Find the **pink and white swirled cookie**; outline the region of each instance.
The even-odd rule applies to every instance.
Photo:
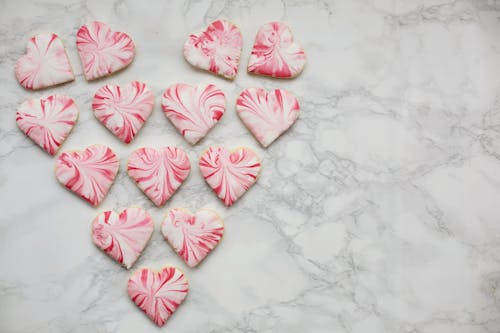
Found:
[[[214,73],[229,79],[233,79],[237,76],[239,62],[243,45],[241,32],[239,28],[230,22],[225,20],[216,20],[209,25],[205,31],[191,34],[188,38],[184,45],[184,56],[189,63],[194,66]]]
[[[226,99],[224,93],[212,84],[195,87],[185,84],[180,83],[168,87],[163,94],[162,99],[162,108],[165,115],[190,144],[195,144],[205,136],[218,122],[226,110]]]
[[[162,206],[175,192],[189,175],[190,171],[190,162],[188,156],[182,149],[175,147],[165,147],[158,150],[151,148],[141,148],[134,151],[130,156],[128,162],[128,173],[131,178],[134,179],[137,185],[156,206]]]
[[[32,90],[42,89],[48,87],[68,82],[74,80],[74,74],[63,44],[61,40],[56,34],[50,33],[42,33],[31,38],[28,43],[25,55],[18,59],[15,66],[15,71],[16,77],[19,82],[24,88]]]
[[[158,326],[163,326],[168,319],[177,309],[182,303],[186,297],[189,289],[188,282],[183,272],[175,267],[165,267],[159,271],[154,271],[148,268],[144,268],[137,271],[131,276],[128,282],[128,293],[133,302]]]
[[[154,96],[151,90],[143,83],[138,81],[134,81],[124,86],[106,85],[98,90],[94,96],[92,104],[92,108],[97,119],[103,124],[116,136],[122,141],[127,144],[131,142],[142,127],[152,112],[154,107]]]
[[[98,215],[92,222],[92,239],[94,244],[115,260],[127,268],[130,269],[136,261],[140,255],[150,239],[154,229],[154,224],[149,214],[142,208],[133,207],[124,209],[120,214],[113,211],[106,211]]]
[[[258,31],[248,64],[248,73],[270,76],[277,78],[291,78],[295,77],[301,73],[306,63],[306,56],[302,47],[296,42],[288,25],[280,22],[270,22],[261,27]]]
[[[222,238],[224,230],[224,225],[222,219],[214,212],[203,208],[194,214],[186,210],[179,208],[170,209],[162,223],[161,230],[165,238],[189,267],[195,267],[215,248]]]
[[[135,46],[130,36],[122,32],[113,32],[106,24],[95,21],[88,24],[81,26],[77,32],[76,41],[78,51],[84,70],[84,76],[88,81],[107,76],[126,67],[132,62],[135,55]]]
[[[261,167],[260,161],[256,154],[248,148],[240,148],[230,151],[222,147],[211,147],[201,155],[199,166],[202,175],[206,181],[225,205],[229,207],[245,193],[257,180]]]
[[[68,136],[75,124],[77,120],[79,112],[77,107],[72,98],[62,95],[52,95],[45,98],[33,99],[23,102],[18,109],[16,115],[16,122],[19,128],[31,139],[51,155],[54,155]]]
[[[285,90],[277,89],[271,92],[258,88],[251,88],[243,91],[239,96],[236,103],[236,109],[238,114],[246,126],[252,133],[262,146],[267,147],[283,133],[289,129],[297,119],[299,115],[300,109],[298,101],[293,94]]]
[[[56,177],[61,184],[91,204],[95,206],[99,205],[105,197],[114,181],[119,168],[119,162],[117,156],[109,147],[102,145],[93,145],[88,147],[83,151],[67,151],[60,154],[57,160],[55,171]]]

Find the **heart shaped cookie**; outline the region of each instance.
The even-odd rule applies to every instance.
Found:
[[[109,147],[102,145],[93,145],[88,147],[83,151],[67,151],[60,154],[57,160],[55,171],[56,177],[61,184],[91,204],[95,206],[99,205],[108,192],[115,178],[119,168],[119,162],[115,153]]]
[[[141,148],[134,151],[130,156],[128,162],[128,174],[137,184],[137,185],[156,206],[162,206],[175,192],[189,175],[190,171],[190,164],[188,156],[182,149],[175,147],[165,147],[158,150],[151,148]]]
[[[35,36],[30,39],[28,43],[26,53],[16,62],[15,69],[16,78],[23,87],[27,89],[34,90],[40,89],[60,84],[74,80],[74,74],[61,39],[56,34],[50,33],[43,33]]]
[[[223,92],[212,84],[195,87],[183,83],[172,85],[166,89],[162,97],[162,108],[166,116],[190,144],[195,144],[207,134],[213,126],[217,123],[224,113],[226,108],[226,99]]]
[[[133,302],[157,325],[161,327],[183,302],[187,295],[188,291],[188,282],[183,272],[175,267],[166,267],[158,271],[154,271],[148,268],[144,268],[137,271],[131,276],[128,282],[128,293]]]
[[[79,112],[77,107],[72,98],[62,95],[52,95],[45,98],[27,100],[21,104],[16,113],[16,122],[18,126],[25,134],[42,148],[53,156],[68,136],[75,124],[77,120]]]
[[[298,43],[294,42],[294,38],[289,27],[285,24],[280,22],[271,22],[261,27],[258,31],[248,64],[248,72],[278,78],[293,78],[301,73],[306,63],[306,57],[303,49]]]
[[[199,166],[202,175],[220,199],[229,207],[247,191],[256,181],[261,168],[261,164],[256,154],[248,148],[240,148],[236,149],[231,152],[222,147],[211,147],[201,155]]]
[[[277,89],[268,93],[266,90],[258,88],[251,88],[243,91],[239,96],[237,100],[236,107],[237,112],[243,122],[256,138],[262,146],[267,147],[284,132],[289,129],[299,116],[300,108],[298,101],[293,94],[285,90]]]
[[[140,255],[150,239],[154,229],[154,225],[150,216],[144,209],[133,207],[124,209],[119,215],[113,211],[106,211],[98,215],[92,222],[92,239],[96,246],[102,250],[115,260],[124,266],[128,269],[133,265]]]
[[[239,28],[230,22],[223,20],[218,20],[211,23],[205,31],[195,33],[190,35],[184,45],[184,57],[191,65],[214,73],[229,79],[233,79],[237,76],[239,62],[243,45],[241,32]]]
[[[216,246],[222,238],[224,230],[224,225],[222,220],[215,212],[205,209],[200,210],[194,214],[186,210],[179,208],[174,208],[169,210],[166,217],[162,223],[161,230],[165,238],[189,267],[194,267],[200,263]]]
[[[142,127],[152,112],[154,107],[154,96],[150,89],[143,83],[138,81],[134,81],[124,86],[107,85],[99,89],[94,96],[92,104],[92,108],[97,119],[102,123],[116,136],[122,141],[127,144],[131,142],[137,133]]]
[[[122,32],[113,32],[106,24],[95,21],[88,24],[81,26],[76,35],[76,42],[78,51],[84,70],[84,76],[88,81],[109,75],[126,67],[132,62],[135,54],[135,46],[130,36]]]

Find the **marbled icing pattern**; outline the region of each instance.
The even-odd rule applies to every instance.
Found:
[[[130,36],[125,33],[112,31],[105,23],[94,21],[80,27],[76,35],[76,42],[78,51],[84,70],[85,78],[90,81],[109,75],[126,67],[131,63],[135,55],[135,46]]]
[[[198,33],[194,33],[190,35],[184,45],[184,57],[191,65],[211,72],[229,79],[233,79],[237,76],[239,62],[243,44],[242,39],[242,35],[239,28],[227,20],[218,20],[211,23],[206,30]]]
[[[75,80],[74,79],[74,74],[63,44],[61,40],[56,34],[50,33],[43,33],[35,36],[30,39],[27,46],[26,54],[19,58],[15,65],[15,74],[18,81],[24,88],[31,90],[37,90]]]
[[[296,42],[288,25],[280,22],[271,22],[260,28],[257,34],[248,65],[248,72],[278,78],[291,78],[300,74],[305,66],[306,60],[305,52],[300,45]]]
[[[189,175],[190,171],[190,162],[186,153],[181,149],[177,147],[165,147],[157,150],[153,148],[141,148],[134,151],[130,156],[128,162],[128,174],[136,182],[138,187],[150,198],[153,203],[159,207],[165,204],[167,200],[171,197]]]
[[[241,119],[246,126],[253,134],[263,147],[267,147],[283,133],[290,128],[299,116],[300,108],[298,101],[294,95],[286,90],[278,89],[268,93],[266,90],[258,88],[250,88],[243,91],[239,96],[236,102],[236,109]]]
[[[183,272],[174,267],[166,267],[157,272],[147,268],[144,268],[137,271],[131,276],[128,282],[128,293],[133,302],[158,326],[163,326],[168,319],[177,309],[182,303],[186,297],[188,292],[188,282]]]
[[[154,229],[154,225],[150,216],[144,209],[135,207],[125,209],[119,214],[113,211],[106,211],[96,216],[92,223],[92,239],[94,244],[115,260],[127,268],[130,269],[141,254],[150,239]]]
[[[212,127],[216,125],[226,110],[226,99],[224,93],[214,85],[210,84],[196,87],[180,83],[168,87],[163,94],[162,99],[162,108],[165,115],[190,144],[195,144],[204,137],[209,132]]]
[[[224,230],[224,225],[222,220],[215,212],[205,209],[201,209],[194,214],[186,210],[179,208],[171,208],[168,212],[161,226],[161,231],[165,238],[189,267],[195,267],[214,249],[222,238]]]
[[[109,147],[102,145],[91,145],[83,151],[67,151],[60,154],[57,158],[55,172],[57,180],[63,185],[86,201],[95,206],[99,205],[106,195],[114,181],[119,168],[119,162],[117,156]]]
[[[19,128],[32,140],[51,155],[54,155],[70,133],[74,126],[77,120],[79,112],[77,107],[72,98],[62,95],[52,95],[45,98],[27,100],[20,105],[16,114],[16,122]]]
[[[251,150],[247,148],[240,148],[230,151],[222,147],[211,147],[203,153],[199,161],[199,166],[201,173],[205,180],[224,203],[228,207],[234,204],[257,180],[261,168],[261,164],[256,154]]]
[[[152,112],[154,107],[154,96],[152,92],[146,84],[138,81],[133,81],[126,85],[120,86],[108,84],[99,89],[94,96],[92,104],[92,108],[97,119],[102,123],[116,136],[125,143],[130,143],[141,128]]]
[[[0,102],[0,332],[5,333],[204,333],[500,333],[500,19],[499,0],[358,0],[146,1],[21,0],[0,2],[0,81],[3,87]],[[52,174],[55,160],[38,148],[16,127],[16,110],[23,101],[55,94],[69,95],[80,109],[79,121],[57,153],[98,143],[109,145],[119,155],[123,170],[129,153],[141,147],[179,146],[187,152],[192,163],[191,176],[162,208],[157,209],[122,169],[100,208],[95,209],[58,186]],[[98,212],[135,205],[145,207],[157,226],[148,246],[129,272],[95,249],[90,237],[90,222]],[[165,118],[159,106],[164,89],[178,81],[195,85],[214,84],[226,94],[226,111],[217,125],[194,147],[187,143]],[[140,79],[152,89],[159,103],[131,145],[124,145],[97,122],[91,110],[92,95],[104,84],[121,84]],[[166,213],[172,207],[212,208],[224,218],[225,232],[222,242],[198,266],[191,270],[165,241],[158,229]],[[104,80],[87,83],[73,41],[79,25],[98,18],[114,29],[130,33],[137,47],[137,55],[131,67]],[[235,204],[227,210],[199,173],[197,162],[202,153],[212,145],[253,148],[263,162],[258,182]],[[183,59],[182,46],[189,34],[223,17],[239,25],[245,41],[239,71],[234,82],[194,69]],[[131,273],[142,266],[157,268],[174,264],[185,271],[191,290],[180,308],[160,330],[130,300],[125,289]],[[13,69],[29,38],[40,31],[55,31],[63,40],[75,72],[79,74],[75,81],[38,94],[20,87]],[[242,123],[235,110],[236,99],[243,90],[251,87],[292,91],[300,104],[300,116],[291,128],[264,150]],[[274,79],[245,73],[256,33],[263,24],[277,20],[287,24],[307,54],[305,70],[295,79]]]

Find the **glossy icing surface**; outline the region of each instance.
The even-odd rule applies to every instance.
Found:
[[[168,199],[172,196],[188,176],[191,168],[189,159],[187,155],[182,149],[175,147],[165,147],[157,150],[152,148],[141,148],[134,151],[130,156],[128,162],[128,173],[130,177],[136,181],[137,185],[155,205],[160,206],[164,205]]]
[[[295,41],[290,28],[286,24],[279,22],[271,22],[261,27],[258,31],[248,64],[248,72],[268,76],[279,78],[291,78],[296,76],[302,72],[306,62],[306,57],[303,48]]]
[[[133,302],[158,326],[163,326],[168,319],[178,308],[187,296],[188,290],[188,282],[183,272],[174,267],[165,267],[159,271],[155,271],[147,268],[140,269],[133,273],[128,282],[128,293]]]
[[[162,97],[162,108],[166,116],[189,143],[194,144],[201,140],[220,119],[226,110],[226,99],[223,92],[212,84],[195,87],[185,84],[175,84],[166,89]]]
[[[184,209],[178,208],[174,208],[169,210],[161,226],[161,231],[165,238],[188,266],[193,267],[199,264],[217,245],[223,236],[224,226],[222,219],[214,212],[210,210],[204,209],[198,211],[194,214]]]
[[[74,74],[63,44],[61,40],[56,34],[50,33],[42,33],[31,38],[28,43],[25,55],[18,59],[15,66],[15,72],[18,82],[25,88],[31,90],[36,90],[56,85],[74,80]]]
[[[239,96],[236,102],[236,109],[240,118],[246,126],[252,133],[262,146],[267,147],[283,133],[290,128],[299,116],[300,108],[298,101],[293,94],[285,90],[279,89],[269,92],[263,89],[257,88],[250,88],[243,91]]]
[[[144,209],[135,207],[123,209],[119,214],[113,211],[106,211],[96,216],[92,223],[92,239],[94,244],[119,263],[126,267],[127,269],[131,268],[140,255],[150,239],[154,229],[154,225],[150,216]]]
[[[57,180],[68,189],[76,194],[86,201],[95,206],[99,205],[108,192],[115,178],[119,168],[119,162],[117,156],[109,147],[102,145],[91,145],[83,151],[67,151],[60,154],[57,159],[55,172]]]
[[[122,141],[127,144],[131,142],[142,127],[152,112],[154,107],[154,95],[147,85],[138,81],[134,81],[122,86],[110,85],[106,85],[101,88],[95,93],[92,104],[92,108],[97,119]]]
[[[76,35],[76,42],[78,51],[84,70],[84,75],[87,80],[92,80],[109,75],[126,67],[131,63],[135,55],[135,46],[130,36],[125,33],[112,31],[109,26],[101,22],[94,21],[80,27]]]
[[[47,152],[51,155],[55,155],[59,148],[66,139],[75,125],[78,117],[79,111],[73,99],[67,96],[61,95],[52,95],[45,98],[27,100],[20,105],[16,114],[16,122],[19,128],[31,139]]]
[[[200,171],[205,180],[223,202],[226,206],[230,206],[244,194],[256,181],[261,168],[261,164],[259,159],[253,151],[247,148],[240,148],[230,151],[222,147],[211,147],[203,153],[199,161],[199,165]]]
[[[209,25],[206,30],[198,33],[194,33],[190,35],[184,45],[184,56],[189,63],[194,66],[214,73],[233,80],[236,77],[243,44],[242,35],[239,28],[230,22],[225,20],[216,20]]]

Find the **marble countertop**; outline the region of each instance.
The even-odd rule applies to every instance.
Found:
[[[205,1],[138,1],[126,0],[12,1],[0,0],[0,209],[0,332],[217,332],[352,332],[463,333],[500,332],[500,2],[496,0],[459,0]],[[138,79],[150,85],[158,98],[170,83],[215,83],[228,97],[228,112],[204,141],[193,147],[186,143],[162,114],[157,97],[154,113],[131,146],[123,144],[95,119],[89,106],[94,92],[105,83],[124,83]],[[32,143],[15,125],[15,112],[22,100],[59,92],[74,98],[80,110],[79,122],[61,150],[80,149],[94,143],[106,143],[119,154],[121,169],[114,186],[101,206],[95,209],[60,186],[54,176],[55,160]],[[125,287],[130,273],[95,248],[90,237],[90,222],[98,212],[136,204],[149,210],[157,226],[151,242],[134,267],[159,268],[170,263],[183,269],[190,282],[190,293],[184,303],[160,330],[129,300]],[[159,147],[176,144],[188,151],[193,167],[190,178],[164,208],[155,208],[124,172],[127,156],[141,146]],[[252,147],[264,160],[260,181],[237,204],[227,210],[200,177],[196,162],[204,148],[215,144]],[[166,208],[179,206],[195,210],[207,206],[219,212],[226,222],[226,233],[219,247],[197,269],[189,269],[174,253],[158,232]],[[302,107],[300,119],[292,129],[266,150],[261,148],[235,115],[234,102],[240,91],[248,87],[285,88],[297,94]],[[181,48],[188,33],[199,30],[217,18],[228,18],[242,29],[244,44],[240,71],[234,83],[194,69],[183,59]],[[128,69],[92,84],[85,81],[75,47],[75,33],[80,25],[98,19],[133,36],[137,49],[136,59]],[[280,81],[246,74],[245,69],[257,28],[273,19],[287,22],[307,52],[308,63],[302,75],[293,80]],[[63,39],[76,75],[75,82],[39,92],[24,91],[15,80],[13,66],[32,34],[43,31],[55,32]]]

